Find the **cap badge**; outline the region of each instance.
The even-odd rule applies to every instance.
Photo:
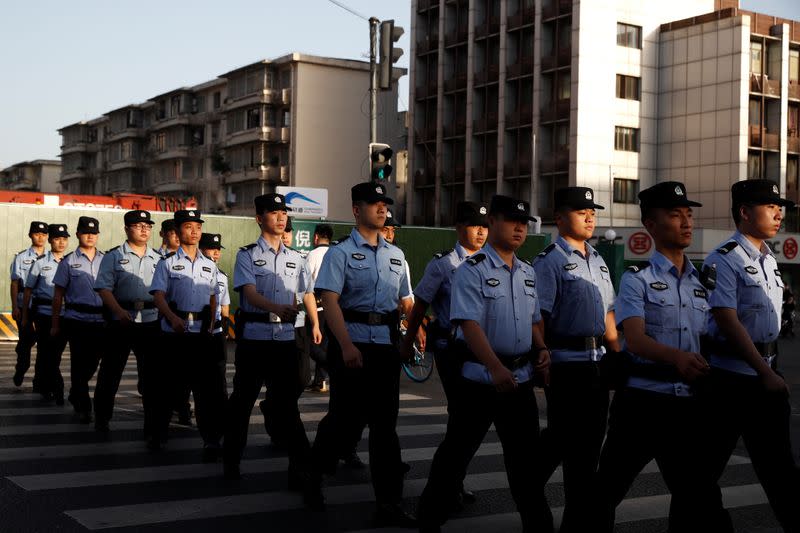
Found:
[[[389,211],[387,211],[387,218],[393,218],[393,216],[391,212]]]
[[[281,203],[282,201],[283,200],[279,197],[277,195],[274,199],[274,202],[277,203]]]
[[[680,186],[676,186],[674,191],[676,195],[681,196],[685,195],[684,194],[684,193]]]
[[[487,213],[487,209],[484,207],[480,207],[479,212],[482,215],[486,215]]]
[[[189,211],[188,215],[191,217],[194,217],[195,216],[195,212],[193,211]]]
[[[522,203],[518,203],[517,205],[517,209],[521,211],[524,211],[524,204]]]
[[[586,190],[585,195],[586,200],[593,200],[591,191]]]
[[[213,238],[214,242],[219,242],[219,238],[220,237],[216,236]]]
[[[88,225],[88,227],[93,227],[91,228],[95,227],[95,223],[93,222],[89,222]]]
[[[45,227],[44,224],[40,224],[37,226],[41,229],[43,229]]]
[[[379,186],[375,188],[375,191],[380,194],[384,194],[383,188]]]
[[[779,190],[777,186],[778,185],[773,185],[772,190],[775,195],[779,194]]]
[[[58,231],[64,231],[64,227],[63,226],[59,226]]]
[[[145,212],[140,212],[140,217],[142,218],[146,218],[146,216],[147,216]]]

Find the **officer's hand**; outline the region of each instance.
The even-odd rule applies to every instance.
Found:
[[[50,330],[50,337],[53,338],[57,337],[60,333],[60,327],[58,326],[52,326]]]
[[[771,369],[770,371],[760,376],[761,382],[768,392],[780,393],[789,396],[789,389],[783,378]]]
[[[360,351],[354,344],[350,343],[349,346],[343,347],[342,351],[342,355],[345,366],[349,368],[360,368],[363,366],[363,362],[362,355]]]
[[[186,326],[185,321],[176,315],[172,315],[169,319],[170,324],[173,330],[177,333],[184,333],[186,330]]]
[[[545,349],[540,351],[538,354],[538,358],[535,364],[534,371],[541,376],[541,382],[544,386],[549,385],[550,377],[549,373],[551,362],[550,351]]]
[[[21,318],[21,310],[18,308],[14,308],[12,311],[12,317],[15,321],[19,322]]]
[[[121,325],[125,326],[129,325],[133,323],[133,319],[130,313],[126,310],[122,308],[121,312],[116,315]]]
[[[427,334],[424,329],[420,327],[417,331],[416,338],[417,345],[420,351],[424,353],[426,348]]]
[[[34,332],[35,331],[36,331],[35,325],[31,324],[30,319],[25,317],[23,317],[21,321],[22,328],[28,328],[30,325]]]
[[[297,309],[296,305],[276,305],[275,308],[274,313],[279,316],[282,322],[294,322],[297,316],[299,310]]]
[[[681,377],[685,379],[688,384],[709,373],[710,368],[707,362],[701,355],[696,353],[684,352],[682,356],[678,360],[676,364],[677,369]]]
[[[493,368],[489,370],[494,384],[496,388],[499,392],[509,392],[514,390],[518,385],[515,377],[511,371],[501,364],[497,364]]]
[[[323,336],[318,326],[314,326],[312,332],[313,343],[317,345],[321,344],[323,339]]]

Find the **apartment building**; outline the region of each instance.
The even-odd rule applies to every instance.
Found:
[[[176,89],[137,104],[114,110],[95,120],[61,128],[64,169],[61,182],[65,190],[96,193],[129,192],[185,197],[194,196],[205,211],[235,214],[251,214],[253,196],[273,191],[277,185],[325,188],[332,192],[345,191],[368,176],[369,121],[363,104],[369,84],[369,66],[366,62],[292,54],[243,66],[200,85]],[[393,89],[379,94],[378,138],[390,144],[402,141],[404,133],[397,119],[397,80],[405,71],[396,68]],[[329,194],[329,218],[346,220],[352,217],[348,194]]]
[[[61,170],[61,161],[38,159],[37,160],[21,162],[0,170],[0,188],[15,191],[35,191],[49,193],[59,193],[59,181]]]

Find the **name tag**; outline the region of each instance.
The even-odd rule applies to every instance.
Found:
[[[354,259],[359,261],[364,260],[366,256],[364,254],[358,253],[354,253],[350,256]]]
[[[578,265],[575,263],[569,263],[563,266],[564,270],[569,271],[576,269]]]
[[[260,267],[260,266],[264,266],[266,263],[266,261],[264,260],[259,259],[254,261],[253,264]]]
[[[129,260],[127,259],[122,259],[118,261],[119,264],[124,265],[129,263]]]
[[[535,284],[534,280],[526,279],[524,280],[525,286],[533,288],[534,286],[535,288]]]
[[[394,265],[398,266],[402,266],[402,261],[399,259],[391,258],[390,261],[391,264]]]
[[[173,268],[173,270],[179,271],[184,270],[185,267],[182,265],[175,265],[171,268]]]
[[[486,282],[488,286],[494,287],[498,286],[500,283],[499,279],[491,278],[486,280]]]
[[[43,266],[41,270],[43,271],[47,271],[52,270],[52,267],[50,266]]]
[[[76,269],[81,267],[81,264],[70,264],[71,268]]]
[[[650,284],[650,287],[656,290],[662,291],[668,289],[668,285],[665,283],[659,281]]]
[[[707,291],[703,289],[695,289],[694,292],[694,296],[702,298],[707,299]]]
[[[210,267],[202,267],[202,269],[204,272],[211,273],[211,271],[212,271]]]
[[[286,265],[287,268],[291,268],[294,269],[296,268],[296,264],[292,262],[287,262]]]
[[[27,264],[31,264],[35,261],[32,259],[26,259],[22,261],[24,262],[22,263]]]

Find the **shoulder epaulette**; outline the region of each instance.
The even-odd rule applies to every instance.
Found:
[[[227,274],[225,272],[218,268],[218,272],[226,276],[227,278]]]
[[[113,252],[121,247],[119,245],[107,250],[106,254],[107,253]]]
[[[522,262],[530,266],[532,266],[532,262],[528,259],[523,258],[519,258]]]
[[[153,251],[158,255],[162,257],[163,257],[164,253],[163,255],[159,248],[158,249],[152,248],[152,252]]]
[[[471,257],[466,260],[466,262],[473,266],[478,264],[484,260],[486,259],[486,255],[483,253],[478,253],[471,256]]]
[[[74,252],[70,252],[66,254],[61,258],[64,259],[65,259],[70,256],[74,254]]]
[[[39,260],[45,257],[46,255],[47,254],[42,254],[38,256],[37,256],[36,260]]]
[[[175,253],[177,252],[169,252],[163,256],[163,259],[166,259],[171,257],[177,254]]]
[[[447,249],[449,250],[444,250],[434,254],[433,258],[436,259],[440,259],[448,255],[454,251],[454,249]]]
[[[15,256],[18,255],[25,253],[29,250],[27,249],[25,249],[21,251],[16,254],[15,255]]]
[[[556,245],[555,243],[551,243],[538,254],[537,257],[544,257],[548,255],[551,251],[555,249]]]
[[[719,248],[716,251],[723,255],[727,254],[738,246],[738,243],[735,241],[729,241]]]
[[[626,270],[635,273],[637,273],[645,269],[650,267],[650,263],[649,261],[639,262],[638,264],[629,266]]]
[[[252,243],[241,247],[240,250],[241,251],[246,251],[251,249],[257,246],[257,243]]]
[[[331,244],[335,246],[341,244],[349,239],[350,239],[350,235],[347,235],[337,240],[332,242]]]

